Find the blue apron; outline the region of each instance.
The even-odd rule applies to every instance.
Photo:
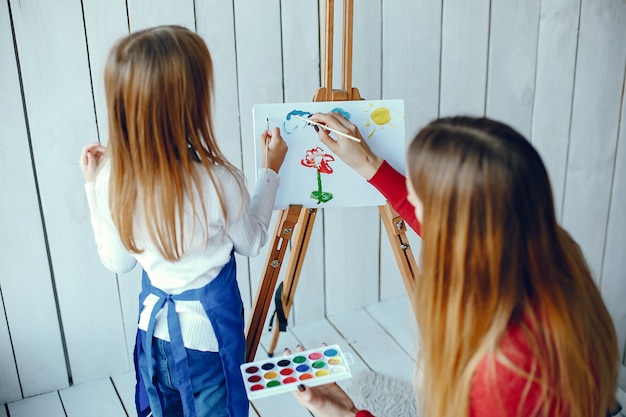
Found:
[[[190,379],[186,353],[174,304],[176,300],[190,301],[195,299],[200,301],[211,323],[218,342],[220,358],[225,372],[227,391],[227,409],[230,417],[239,417],[248,416],[248,401],[239,367],[245,360],[245,351],[246,347],[244,335],[243,307],[239,290],[236,280],[235,258],[233,253],[216,278],[204,287],[173,295],[152,286],[144,270],[142,278],[142,290],[139,296],[140,310],[148,294],[154,294],[159,297],[152,311],[147,331],[143,332],[138,330],[134,353],[135,368],[137,381],[135,395],[138,417],[147,417],[151,411],[146,390],[151,390],[161,397],[160,393],[156,385],[152,380],[155,371],[152,366],[148,371],[151,381],[144,381],[142,374],[138,368],[139,358],[142,354],[152,358],[152,340],[157,314],[167,302],[167,319],[171,345],[175,362],[175,372],[179,387],[185,417],[196,417],[193,390]]]

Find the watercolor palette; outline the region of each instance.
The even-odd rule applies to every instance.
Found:
[[[242,364],[240,368],[246,387],[248,398],[252,400],[295,390],[301,382],[309,386],[317,386],[349,378],[352,376],[345,356],[338,345],[331,345],[283,356]]]

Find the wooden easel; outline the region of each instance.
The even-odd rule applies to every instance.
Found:
[[[292,246],[283,282],[280,299],[286,319],[289,315],[317,212],[317,208],[304,208],[300,205],[293,205],[281,211],[276,226],[272,246],[268,253],[264,269],[264,274],[257,290],[250,317],[246,329],[246,362],[253,361],[255,356],[271,302],[274,298],[272,294],[283,262],[286,247],[293,236]],[[314,93],[313,101],[339,101],[362,100],[358,90],[352,86],[352,44],[354,0],[343,0],[342,73],[342,89],[332,89],[334,14],[334,0],[326,0],[324,50],[323,48],[322,86]],[[406,229],[405,221],[387,204],[379,207],[380,214],[391,244],[405,286],[414,311],[414,289],[417,266],[405,233]],[[277,317],[268,354],[272,356],[278,340],[280,328]]]

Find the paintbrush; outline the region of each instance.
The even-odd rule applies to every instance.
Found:
[[[266,126],[268,138],[266,138],[265,145],[265,152],[266,168],[268,165],[268,154],[269,144],[269,140],[271,140],[271,137],[269,137],[270,132],[269,129],[269,118],[266,118]]]
[[[331,128],[325,125],[297,115],[293,115],[293,116],[302,120],[310,124],[319,126],[324,129],[333,132],[346,138],[350,139],[354,141],[359,142],[361,141],[361,139]]]

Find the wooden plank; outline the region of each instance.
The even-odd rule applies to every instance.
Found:
[[[194,8],[194,4],[193,0],[153,0],[149,1],[135,0],[128,0],[128,14],[131,31],[135,31],[146,28],[159,25],[169,25],[174,24],[181,25],[193,30],[195,29]]]
[[[415,362],[396,342],[391,339],[386,331],[364,310],[357,310],[351,312],[330,316],[329,320],[343,336],[357,353],[368,365],[374,371],[409,383],[413,381],[415,370]]]
[[[317,18],[318,8],[317,2],[283,2],[281,6],[283,47],[284,95],[285,102],[309,102],[320,85],[320,43],[317,35],[320,30],[320,23]],[[290,315],[293,323],[305,323],[323,318],[325,313],[324,303],[323,282],[320,265],[323,265],[323,216],[322,211],[318,210],[305,256],[295,296],[293,308]]]
[[[352,86],[358,88],[361,95],[364,99],[374,100],[382,98],[382,65],[379,58],[382,54],[382,1],[378,0],[354,1],[353,43],[352,74]],[[334,67],[342,68],[340,60],[335,60]],[[341,30],[335,34],[339,41],[341,41]],[[340,52],[340,48],[335,48]],[[338,28],[343,27],[339,24]]]
[[[317,321],[297,326],[292,329],[292,333],[296,336],[305,349],[312,349],[320,346],[324,343],[330,344],[338,344],[346,354],[350,355],[354,359],[354,363],[350,363],[350,368],[353,375],[372,372],[368,365],[358,354],[344,337],[327,319],[322,319]]]
[[[4,313],[5,307],[3,300],[3,294],[0,290],[0,303],[3,313],[0,317],[0,404],[18,400],[22,397],[15,359],[6,317]]]
[[[260,2],[251,2],[236,0],[234,4],[235,20],[235,37],[237,44],[238,111],[242,151],[241,155],[242,167],[250,188],[254,187],[256,174],[254,150],[255,136],[252,129],[252,106],[257,103],[277,103],[283,101],[282,88],[281,42],[279,2],[275,0]],[[251,293],[255,294],[263,269],[269,245],[265,245],[258,256],[248,259]],[[275,211],[270,224],[270,233],[276,223],[277,215]],[[235,101],[235,97],[229,99]]]
[[[531,129],[531,116],[535,85],[535,72],[537,52],[537,43],[539,28],[539,16],[541,5],[541,0],[529,0],[522,2],[511,1],[505,2],[492,2],[490,22],[490,42],[486,112],[487,116],[495,119],[504,121],[520,132],[523,136],[529,137]]]
[[[462,114],[477,116],[484,116],[487,72],[490,0],[482,0],[468,2],[461,0],[445,0],[443,4],[441,59],[440,98],[439,116],[448,116]]]
[[[561,219],[564,190],[572,103],[580,6],[580,0],[555,0],[547,2],[542,2],[537,50],[537,60],[535,94],[530,140],[541,155],[551,180],[557,217]]]
[[[89,57],[99,141],[106,145],[108,141],[108,124],[104,83],[104,69],[110,50],[118,40],[129,33],[126,4],[125,0],[116,0],[104,3],[96,0],[87,0],[82,3],[85,16],[85,26],[89,51]],[[129,273],[116,275],[126,344],[127,370],[133,369],[132,356],[137,327],[138,305],[138,295],[141,285],[141,268],[136,268]]]
[[[38,205],[36,184],[30,157],[29,141],[23,110],[8,4],[4,2],[0,7],[0,88],[3,104],[0,113],[0,128],[2,135],[0,142],[0,193],[3,201],[0,205],[0,264],[2,268],[0,279],[2,313],[0,319],[0,404],[21,399],[23,395],[34,395],[68,385],[68,381],[58,318],[54,301],[54,294],[46,251],[46,246],[41,217]],[[28,317],[28,326],[22,321]],[[41,346],[49,347],[42,351]],[[21,378],[21,388],[18,372]]]
[[[363,207],[347,209],[325,209],[325,236],[326,240],[325,249],[325,291],[327,316],[360,308],[378,301],[379,275],[379,255],[378,251],[380,239],[379,216],[377,207]]]
[[[618,388],[616,392],[616,399],[622,406],[622,407],[626,407],[626,393],[622,390]],[[622,415],[618,417],[620,417],[624,415],[624,408],[623,409],[621,413],[620,414]]]
[[[380,223],[377,207],[324,210],[325,262],[324,266],[326,297],[326,313],[332,314],[362,307],[378,300]],[[382,83],[382,68],[377,60],[371,61],[372,56],[381,56],[382,20],[381,14],[382,10],[380,1],[371,0],[367,2],[354,2],[353,29],[352,86],[358,88],[362,97],[370,99],[377,99],[381,97]],[[342,7],[337,7],[335,14],[335,41],[341,42],[343,28],[341,21],[343,14]],[[333,69],[342,69],[341,55],[334,58]],[[333,76],[338,79],[333,84],[341,85],[341,76]],[[336,47],[334,52],[342,52],[341,47]]]
[[[112,382],[123,407],[129,416],[136,416],[135,399],[136,376],[134,371],[112,377]]]
[[[125,0],[113,0],[105,2],[94,0],[82,0],[89,55],[89,61],[92,81],[99,140],[104,144],[108,143],[108,124],[104,83],[104,71],[109,52],[117,40],[128,34],[128,19]]]
[[[76,161],[83,143],[96,137],[86,43],[80,3],[29,3],[10,1],[14,22],[37,177],[52,265],[73,381],[78,383],[99,378],[126,370],[128,365],[117,287],[113,274],[101,267],[93,240],[81,174]],[[32,344],[33,348],[39,350],[40,345]]]
[[[580,245],[595,277],[600,277],[605,246],[606,230],[611,192],[611,182],[614,175],[621,98],[624,80],[624,64],[626,57],[625,29],[626,25],[626,9],[621,2],[609,2],[597,1],[582,3],[570,141],[564,203],[563,223]]]
[[[626,279],[624,279],[624,271],[626,271],[626,258],[624,254],[624,233],[626,229],[626,219],[624,215],[624,207],[626,207],[626,97],[622,97],[620,128],[615,166],[613,173],[605,251],[602,267],[601,288],[601,293],[615,325],[618,338],[618,345],[621,350],[620,358],[624,358],[626,347]]]
[[[439,102],[439,88],[441,45],[441,1],[417,0],[406,2],[383,2],[383,92],[383,98],[402,98],[405,102],[405,129],[408,146],[419,129],[438,116]],[[381,233],[380,260],[380,299],[387,299],[406,294],[406,290],[401,277],[386,233]],[[415,258],[419,258],[421,240],[411,229],[406,232]]]
[[[369,306],[365,309],[372,317],[402,348],[414,361],[417,361],[417,354],[419,346],[419,334],[415,317],[410,303],[408,297],[403,296],[391,299]]]
[[[322,265],[324,264],[324,244],[323,225],[324,223],[323,210],[318,210],[303,265],[296,293],[295,293],[293,309],[290,317],[295,325],[303,324],[319,320],[325,317],[325,295],[323,290],[324,286],[324,277]]]
[[[7,404],[8,410],[9,417],[28,417],[45,415],[47,417],[67,417],[58,393],[56,391],[32,397],[19,401]]]
[[[284,96],[285,102],[309,102],[320,85],[320,43],[316,35],[320,29],[320,23],[317,18],[318,6],[315,2],[283,2],[281,6],[282,34],[283,39],[282,50],[283,54],[284,88]]]
[[[0,403],[21,398],[20,387],[17,379],[16,368],[21,375],[22,393],[27,396],[38,394],[69,385],[58,317],[54,300],[54,291],[46,251],[46,245],[37,195],[37,187],[32,165],[19,81],[8,7],[6,3],[1,6],[1,24],[3,33],[0,44],[3,68],[0,85],[6,105],[0,113],[0,124],[5,138],[0,145],[1,170],[0,191],[6,204],[0,205],[0,236],[3,236],[0,254],[0,262],[3,266],[3,272],[0,277],[6,315],[3,328],[8,324],[12,333],[13,352],[7,335],[3,349],[8,348],[0,366],[3,377]],[[26,317],[30,318],[27,326],[21,321]],[[43,344],[50,347],[41,352]]]
[[[234,11],[232,2],[225,2],[218,0],[211,0],[195,3],[196,11],[197,31],[206,42],[211,54],[213,66],[214,88],[214,103],[212,117],[216,138],[220,149],[228,160],[239,169],[243,168],[239,113],[237,74],[237,62],[235,42]],[[250,283],[249,263],[248,258],[236,255],[238,282],[244,306],[245,320],[248,320],[253,292]]]
[[[438,116],[441,45],[441,26],[442,2],[429,0],[413,0],[398,2],[383,2],[382,63],[382,99],[405,99],[405,128],[408,145],[420,128]]]
[[[109,377],[92,382],[76,385],[60,391],[59,392],[67,417],[81,417],[85,416],[96,417],[126,417],[127,415],[123,407],[112,383]]]
[[[232,2],[225,2],[218,0],[209,0],[196,3],[197,32],[202,36],[210,50],[213,64],[215,87],[215,103],[213,107],[213,120],[215,132],[219,147],[229,161],[241,169],[242,161],[239,121],[239,109],[237,83],[237,65],[235,41],[234,12]]]

